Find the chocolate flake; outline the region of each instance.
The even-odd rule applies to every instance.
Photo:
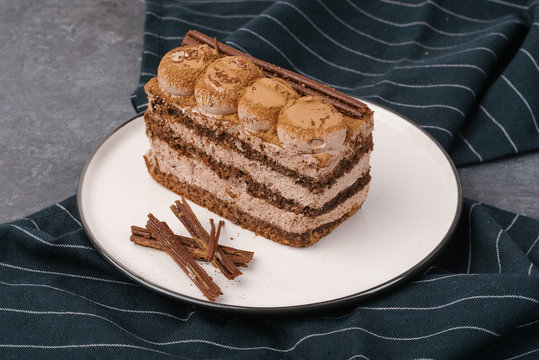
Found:
[[[183,247],[175,241],[175,236],[166,223],[160,221],[150,212],[146,226],[149,231],[166,251],[201,291],[205,297],[214,302],[222,292],[218,285],[214,283],[212,279],[199,264],[195,262]]]
[[[209,254],[209,250],[211,241],[210,236],[200,223],[187,202],[183,196],[180,201],[176,201],[175,204],[170,206],[171,209],[176,216],[186,228],[193,238],[199,245],[202,248]],[[242,274],[242,273],[222,250],[217,247],[212,262],[213,265],[217,268],[229,279],[233,279]]]
[[[213,219],[210,219],[211,231],[210,236],[210,240],[208,246],[206,260],[211,262],[214,259],[216,250],[217,250],[218,237],[216,235],[216,229],[215,224]]]

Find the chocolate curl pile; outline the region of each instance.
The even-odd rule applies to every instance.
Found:
[[[211,244],[213,239],[210,238],[210,234],[203,228],[185,199],[182,197],[181,201],[176,201],[175,204],[170,207],[173,212],[186,228],[194,239],[198,243],[201,248],[205,249],[206,253],[213,259],[212,264],[217,268],[229,279],[233,279],[243,273],[234,265],[234,264],[222,250],[217,247],[212,257],[210,253],[212,245]]]
[[[131,233],[130,240],[134,243],[138,245],[152,248],[157,250],[164,251],[164,249],[156,239],[146,228],[137,226],[131,226]],[[238,267],[247,267],[254,255],[254,253],[250,251],[238,249],[231,247],[217,244],[218,248],[223,251],[230,260]],[[207,252],[199,246],[197,242],[193,238],[179,235],[175,235],[175,242],[182,245],[193,259],[199,261],[206,261]]]

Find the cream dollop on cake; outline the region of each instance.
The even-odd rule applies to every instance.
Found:
[[[276,78],[261,78],[245,89],[239,101],[238,108],[238,113],[239,119],[245,127],[247,129],[254,132],[269,130],[277,120],[278,114],[287,101],[298,98],[299,94],[287,83],[284,80]]]
[[[195,91],[195,98],[197,103],[200,108],[208,113],[215,115],[225,115],[235,113],[237,109],[239,97],[246,86],[250,85],[255,80],[263,76],[261,70],[248,60],[241,57],[229,56],[218,59],[208,66],[204,73],[199,79],[196,84]]]
[[[305,153],[317,153],[335,150],[342,146],[346,138],[347,128],[343,115],[336,110],[333,106],[319,97],[309,96],[304,96],[288,104],[281,112],[278,119],[277,128],[277,132],[279,139],[283,145],[290,149],[296,150]]]
[[[170,51],[164,55],[159,65],[157,78],[160,87],[169,94],[179,96],[185,96],[193,94],[196,82],[203,72],[208,64],[218,58],[217,52],[207,45],[201,45],[199,46],[190,46],[177,48]]]

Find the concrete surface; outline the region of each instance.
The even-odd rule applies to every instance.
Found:
[[[116,127],[134,115],[129,96],[137,85],[142,45],[144,2],[132,0],[97,1],[71,0],[15,1],[0,0],[0,9],[0,223],[26,215],[59,201],[75,193],[78,178],[84,164],[99,142]]]
[[[142,0],[89,1],[77,0],[10,1],[0,0],[0,223],[22,217],[74,194],[82,167],[99,142],[116,127],[135,114],[130,102],[130,94],[137,85],[142,44],[144,5]],[[511,211],[539,218],[539,153],[535,153],[476,166],[459,169],[464,196]]]

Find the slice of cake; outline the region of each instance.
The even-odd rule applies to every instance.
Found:
[[[365,104],[314,81],[249,56],[195,31],[189,31],[181,47],[169,51],[160,62],[157,77],[149,81],[145,88],[150,103],[145,114],[146,131],[151,147],[145,157],[148,172],[160,184],[223,217],[269,239],[292,246],[310,246],[356,212],[366,199],[370,181],[370,156],[372,149],[373,113]]]

